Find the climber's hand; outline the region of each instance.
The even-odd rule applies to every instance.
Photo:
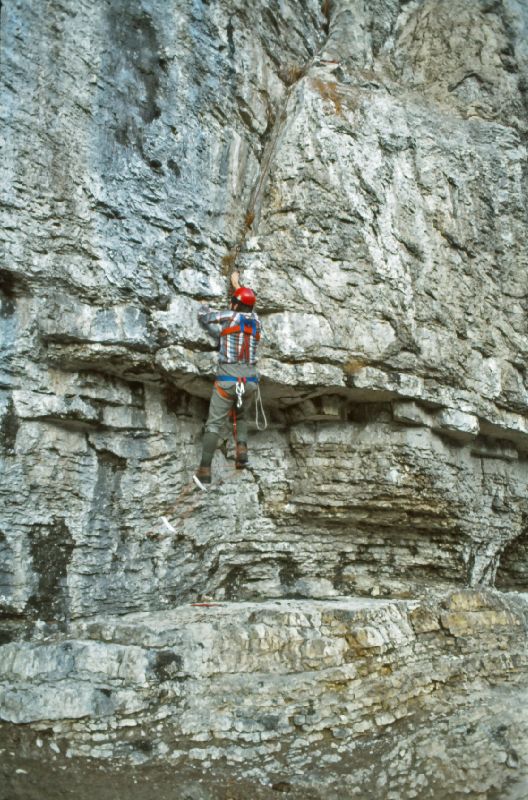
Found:
[[[240,287],[240,283],[239,281],[240,275],[239,271],[234,271],[231,275],[231,283],[234,290],[236,290]]]

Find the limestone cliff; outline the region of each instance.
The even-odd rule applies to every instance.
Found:
[[[115,764],[169,764],[173,781],[159,797],[270,798],[283,791],[300,798],[460,798],[523,800],[528,797],[527,638],[528,526],[527,226],[528,8],[522,0],[192,0],[4,0],[1,7],[3,263],[0,267],[0,446],[2,462],[0,529],[0,741],[8,778],[2,800],[56,795],[59,764],[89,771],[88,755]],[[189,490],[215,367],[214,344],[196,322],[200,302],[223,306],[234,267],[255,290],[265,332],[259,365],[269,427],[251,434],[251,471],[236,474],[230,437],[214,462],[216,487],[205,497]],[[164,515],[177,530],[170,536],[159,520]]]

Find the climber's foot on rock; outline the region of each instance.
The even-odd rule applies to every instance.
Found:
[[[236,469],[245,469],[249,466],[248,453],[247,445],[244,443],[240,443],[237,445],[236,452],[235,465]]]
[[[211,483],[211,467],[199,467],[196,472],[193,476],[193,480],[196,485],[203,491],[207,491],[207,489]]]

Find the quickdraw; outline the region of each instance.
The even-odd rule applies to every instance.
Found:
[[[217,376],[215,383],[215,387],[220,395],[226,399],[230,398],[230,394],[219,385],[219,381],[223,381],[236,382],[236,396],[237,400],[236,404],[237,408],[241,408],[245,392],[245,384],[249,382],[254,383],[258,383],[258,377],[254,376],[246,377],[224,376]]]
[[[243,380],[236,383],[236,394],[237,400],[236,405],[237,409],[242,407],[243,400],[245,392],[245,383]]]

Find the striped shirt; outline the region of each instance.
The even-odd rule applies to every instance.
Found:
[[[256,312],[242,313],[230,310],[214,312],[206,305],[202,305],[198,312],[198,319],[200,323],[212,335],[219,338],[220,342],[219,351],[219,363],[226,363],[231,364],[240,363],[238,357],[243,344],[244,336],[241,331],[221,336],[221,331],[226,328],[239,325],[243,319],[256,322],[256,330],[260,335],[262,327]],[[257,340],[252,334],[249,338],[249,362],[243,361],[255,366],[257,360]]]

